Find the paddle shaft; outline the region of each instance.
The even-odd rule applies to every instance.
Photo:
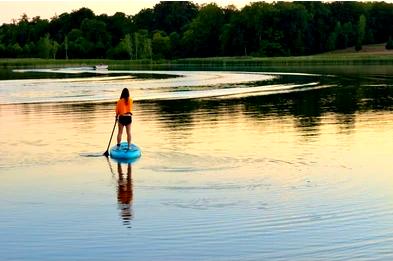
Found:
[[[110,138],[107,148],[107,149],[104,154],[104,156],[108,156],[109,155],[108,151],[110,146],[114,131],[116,126],[117,120],[117,119],[116,117],[112,132]]]

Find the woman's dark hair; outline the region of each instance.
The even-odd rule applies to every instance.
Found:
[[[128,104],[129,96],[129,90],[126,88],[125,87],[122,91],[120,98],[120,99],[124,99],[125,103]]]

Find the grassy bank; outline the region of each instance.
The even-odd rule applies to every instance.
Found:
[[[330,65],[338,64],[336,65],[369,64],[393,64],[393,55],[391,56],[377,55],[379,56],[371,55],[364,56],[354,55],[316,55],[314,56],[286,57],[260,58],[250,58],[252,57],[242,58],[225,57],[217,58],[202,58],[184,59],[172,61],[172,64],[195,65],[210,65],[219,66],[217,65],[226,66],[237,66],[241,65],[246,66],[262,66],[285,65],[325,65],[323,64]]]
[[[14,66],[21,67],[46,67],[50,66],[56,67],[79,66],[93,66],[98,64],[119,65],[125,65],[123,66],[132,65],[147,65],[151,64],[151,60],[134,60],[130,61],[126,60],[118,60],[96,59],[67,59],[69,60],[61,59],[51,59],[29,58],[16,58],[14,59],[0,59],[0,67],[16,67]]]
[[[0,67],[45,67],[90,66],[103,63],[108,65],[112,68],[144,68],[166,66],[187,66],[210,67],[232,67],[245,66],[249,67],[256,66],[271,66],[294,65],[332,65],[381,64],[393,64],[393,50],[385,50],[383,45],[372,45],[364,47],[359,53],[352,48],[316,55],[289,57],[223,57],[201,58],[192,58],[172,60],[118,60],[96,59],[77,59],[73,60],[26,58],[10,59],[0,59]]]
[[[393,50],[385,50],[385,44],[376,44],[374,45],[369,45],[363,46],[362,50],[357,52],[353,47],[341,50],[314,55],[306,56],[282,57],[229,57],[207,58],[197,58],[183,59],[172,61],[172,63],[177,64],[208,65],[237,66],[241,65],[248,66],[253,66],[298,65],[343,65],[366,64],[393,64]]]

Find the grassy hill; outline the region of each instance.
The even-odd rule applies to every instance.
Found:
[[[362,50],[358,51],[356,51],[354,47],[350,47],[345,49],[337,50],[334,51],[321,54],[322,55],[356,55],[360,56],[365,55],[393,55],[393,50],[387,50],[385,47],[386,43],[382,43],[384,44],[380,44],[366,45],[362,46]]]

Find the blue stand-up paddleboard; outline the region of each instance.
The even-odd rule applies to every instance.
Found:
[[[127,142],[123,142],[120,144],[120,148],[116,145],[110,148],[110,157],[114,159],[121,162],[132,162],[139,158],[141,155],[141,151],[139,147],[134,144],[131,144],[130,149],[128,149],[128,144]]]

